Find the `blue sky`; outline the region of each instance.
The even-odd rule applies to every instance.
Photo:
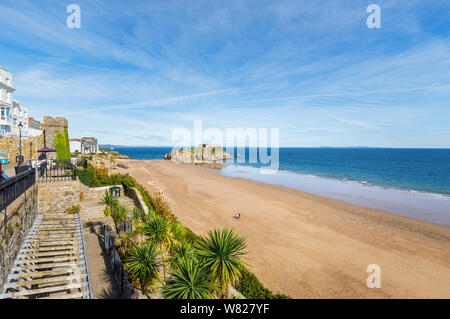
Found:
[[[71,137],[96,136],[102,144],[141,145],[170,145],[171,131],[178,127],[193,129],[193,120],[202,120],[204,128],[280,128],[280,146],[338,146],[359,145],[393,147],[450,147],[450,4],[448,0],[418,1],[413,0],[289,1],[178,0],[174,1],[86,1],[59,1],[3,0],[0,4],[0,64],[13,73],[14,97],[30,108],[30,114],[41,120],[44,115],[65,116],[69,121]],[[81,8],[81,29],[69,29],[66,25],[66,6],[76,2]],[[366,7],[373,2],[381,7],[381,29],[368,29]]]

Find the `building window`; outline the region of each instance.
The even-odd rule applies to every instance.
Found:
[[[5,115],[6,117],[5,108],[2,107],[1,110],[1,120],[6,120]]]

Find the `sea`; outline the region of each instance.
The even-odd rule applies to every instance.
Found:
[[[363,147],[336,148],[330,147],[306,148],[278,148],[278,160],[267,163],[267,158],[259,157],[259,149],[247,148],[234,148],[235,158],[227,161],[225,166],[219,173],[226,176],[244,178],[287,187],[322,196],[329,197],[364,206],[379,209],[401,215],[443,225],[450,226],[450,149],[375,148]],[[153,160],[163,159],[165,154],[170,152],[171,147],[113,147],[117,151],[134,159]],[[275,159],[276,152],[268,155]]]

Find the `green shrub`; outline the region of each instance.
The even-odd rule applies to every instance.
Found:
[[[236,288],[238,291],[248,299],[292,299],[288,296],[280,293],[274,294],[268,289],[263,286],[261,282],[257,279],[255,275],[246,269],[242,272],[242,276]]]
[[[111,214],[111,209],[109,205],[107,205],[106,207],[105,205],[104,211],[104,215],[106,216],[110,216]]]
[[[162,216],[167,220],[171,221],[175,221],[176,218],[172,212],[170,207],[167,202],[163,197],[161,192],[157,192],[156,194],[155,192],[151,198],[151,203],[156,214]]]
[[[111,216],[116,223],[119,223],[125,221],[127,218],[128,213],[127,209],[124,205],[120,204],[118,204],[113,210],[111,214]]]
[[[97,181],[95,170],[90,166],[89,165],[86,169],[80,170],[78,171],[78,175],[80,182],[89,187],[96,187]]]
[[[70,214],[74,214],[78,213],[81,209],[80,205],[75,205],[65,210],[65,213]]]

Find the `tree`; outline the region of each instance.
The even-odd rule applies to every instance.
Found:
[[[221,289],[223,299],[228,295],[229,289],[229,285],[235,285],[238,281],[244,268],[245,263],[240,258],[245,254],[244,250],[246,247],[246,238],[241,236],[226,228],[222,230],[218,229],[210,231],[207,236],[202,236],[196,244],[197,257],[208,272],[214,281],[218,283]]]
[[[177,242],[170,231],[170,226],[168,221],[163,217],[159,215],[155,215],[149,222],[145,223],[142,228],[143,232],[147,238],[146,240],[148,243],[158,245],[160,249],[162,254],[163,276],[164,280],[166,278],[165,251],[170,249]]]
[[[131,252],[130,256],[125,258],[125,267],[128,273],[129,278],[139,285],[144,291],[151,285],[158,281],[159,277],[160,261],[158,257],[159,253],[160,253],[155,246],[147,245],[140,245],[133,248]]]
[[[213,283],[208,278],[205,269],[200,266],[197,262],[192,259],[181,259],[178,265],[178,268],[175,272],[171,273],[171,278],[166,281],[166,285],[162,288],[161,292],[164,297],[168,299],[208,299],[213,298],[213,293],[216,289]]]

